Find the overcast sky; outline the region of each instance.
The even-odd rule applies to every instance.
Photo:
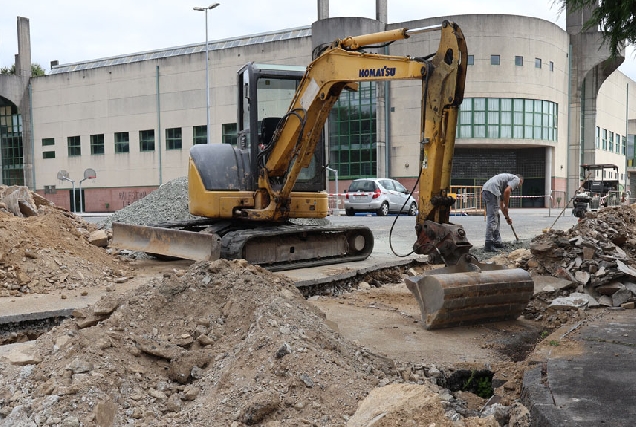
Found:
[[[216,1],[208,0],[2,0],[0,19],[0,66],[12,66],[17,49],[17,16],[26,17],[30,20],[32,62],[40,64],[48,73],[51,60],[57,60],[62,64],[203,42],[205,41],[205,13],[193,11],[193,6],[208,6]],[[209,40],[214,40],[308,25],[317,20],[317,0],[219,0],[220,6],[208,12]],[[542,18],[565,28],[565,16],[558,13],[558,4],[551,0],[456,0],[450,1],[388,0],[388,22],[399,22],[430,17],[473,13],[514,14]],[[330,17],[342,16],[375,18],[375,0],[330,0]],[[636,58],[631,48],[620,70],[636,82]]]

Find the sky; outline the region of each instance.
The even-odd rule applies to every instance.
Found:
[[[209,0],[0,0],[0,67],[12,66],[17,49],[17,16],[27,17],[30,22],[32,61],[49,72],[52,59],[62,64],[205,42],[205,12],[194,11],[192,7],[205,7],[216,1]],[[317,0],[218,0],[220,6],[208,11],[208,37],[210,41],[308,25],[317,20]],[[554,0],[458,0],[450,1],[388,0],[388,23],[431,17],[464,14],[512,14],[542,18],[565,28],[565,14],[559,14],[560,1]],[[329,0],[330,17],[355,16],[375,18],[375,0]],[[619,69],[636,82],[636,56],[633,48],[629,48],[625,61]]]

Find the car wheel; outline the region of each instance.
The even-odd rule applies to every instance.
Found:
[[[355,214],[355,213],[354,209],[350,208],[348,209],[346,209],[346,216],[354,216]]]
[[[409,216],[415,216],[417,212],[417,206],[415,202],[412,202],[409,208],[408,213]]]
[[[386,216],[389,212],[389,205],[387,202],[383,202],[379,209],[378,208],[377,215],[380,216]]]

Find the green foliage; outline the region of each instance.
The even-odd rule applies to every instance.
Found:
[[[597,0],[558,0],[561,4],[560,13],[567,9],[570,13],[587,9],[599,5],[594,9],[590,18],[584,25],[583,30],[600,27],[603,33],[604,42],[609,44],[610,51],[613,57],[618,55],[624,43],[634,45],[636,45],[636,0],[604,0],[600,2]]]
[[[492,386],[492,379],[487,376],[481,376],[476,379],[476,387],[471,385],[475,379],[476,370],[471,371],[471,376],[467,379],[462,388],[465,391],[469,390],[473,390],[474,394],[486,399],[492,397],[494,393]]]
[[[31,68],[32,76],[41,76],[46,74],[46,72],[40,65],[36,63],[32,63]]]
[[[550,346],[558,346],[560,345],[558,341],[554,340],[550,340],[549,343]]]
[[[481,377],[478,381],[476,394],[480,397],[487,399],[493,396],[494,392],[492,385],[492,381],[487,377]]]
[[[541,339],[545,339],[549,334],[549,332],[544,330],[544,331],[541,332],[540,337]]]
[[[32,76],[41,76],[46,74],[46,72],[40,65],[36,63],[32,63],[31,68],[31,72]],[[14,75],[16,74],[15,69],[15,64],[14,64],[10,67],[4,67],[0,68],[0,74],[7,75]]]

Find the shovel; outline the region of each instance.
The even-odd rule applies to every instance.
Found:
[[[510,224],[512,230],[515,237],[518,242],[519,240],[519,239],[512,224]]]

